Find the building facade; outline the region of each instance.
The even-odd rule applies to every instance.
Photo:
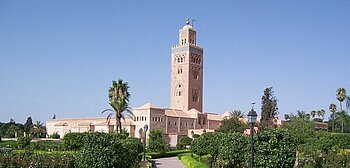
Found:
[[[198,134],[205,132],[212,132],[218,128],[222,119],[230,116],[226,112],[223,116],[213,113],[203,112],[203,48],[197,45],[197,41],[196,30],[190,24],[189,18],[184,25],[179,31],[179,41],[177,45],[172,46],[171,63],[171,86],[170,108],[165,108],[157,107],[149,103],[147,103],[139,107],[133,108],[134,118],[122,121],[122,127],[128,131],[132,137],[140,137],[139,133],[147,123],[149,129],[148,133],[152,130],[162,130],[164,134],[164,138],[171,146],[175,146],[181,136],[191,136],[191,132]],[[113,132],[115,125],[115,120],[111,119],[108,124],[105,117],[99,118],[64,119],[54,119],[46,122],[48,134],[58,133],[62,139],[67,132],[81,132],[92,131]]]

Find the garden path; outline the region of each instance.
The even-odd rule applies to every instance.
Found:
[[[185,168],[185,167],[177,157],[168,157],[170,158],[165,158],[153,159],[155,163],[154,164],[156,168]]]

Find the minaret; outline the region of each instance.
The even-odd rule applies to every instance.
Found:
[[[186,19],[186,24],[183,28],[179,30],[179,44],[172,47],[171,72],[171,108],[176,109],[180,109],[186,111],[191,109],[195,109],[202,112],[203,88],[203,49],[197,45],[196,39],[196,31],[190,24],[189,18]]]

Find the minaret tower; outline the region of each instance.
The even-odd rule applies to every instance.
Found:
[[[189,18],[186,19],[186,24],[183,28],[179,30],[179,44],[172,47],[171,72],[171,108],[176,109],[187,111],[191,109],[195,109],[202,112],[203,88],[203,49],[197,45],[196,39],[196,31],[190,24]]]

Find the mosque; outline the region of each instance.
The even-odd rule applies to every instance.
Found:
[[[157,129],[163,131],[165,139],[171,146],[175,146],[181,136],[187,136],[191,137],[191,133],[200,134],[204,132],[212,132],[219,127],[220,123],[224,118],[229,117],[231,113],[226,112],[222,115],[213,113],[203,112],[203,48],[197,42],[196,30],[191,25],[187,17],[186,24],[179,31],[179,39],[178,44],[171,47],[172,52],[171,57],[171,81],[170,108],[157,107],[149,103],[147,103],[139,107],[133,108],[134,118],[127,118],[122,121],[122,128],[128,130],[130,137],[140,137],[139,130],[143,129],[144,125],[148,125],[148,131]],[[106,117],[100,117],[96,118],[85,118],[63,119],[53,119],[46,122],[47,131],[48,135],[58,133],[62,139],[67,132],[85,132],[90,131],[113,132],[115,125],[115,120],[110,120],[110,122],[106,122]]]

